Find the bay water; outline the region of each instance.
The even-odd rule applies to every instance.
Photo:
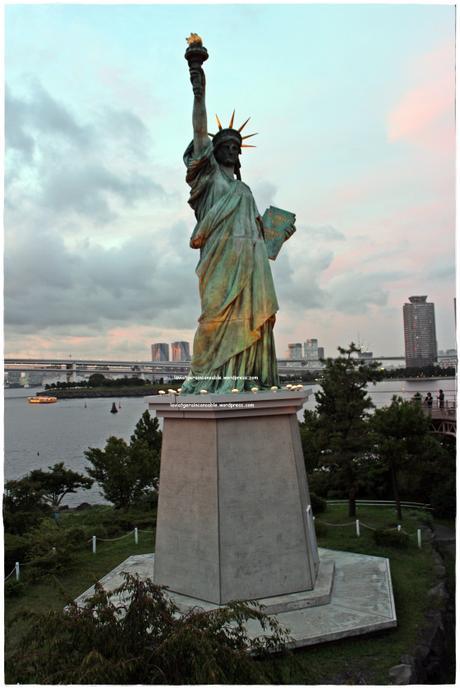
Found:
[[[5,389],[4,445],[5,451],[4,474],[5,480],[21,478],[34,468],[46,469],[62,460],[68,468],[84,473],[88,463],[83,452],[89,447],[103,448],[109,436],[120,437],[128,441],[138,420],[148,407],[145,397],[130,398],[125,397],[59,400],[56,404],[42,405],[29,405],[26,398],[35,394],[39,389]],[[454,402],[456,394],[455,380],[451,378],[425,380],[386,380],[368,388],[375,406],[379,408],[390,403],[394,394],[410,399],[417,391],[425,397],[429,390],[435,399],[440,388],[444,390],[446,402]],[[90,490],[80,491],[65,498],[63,503],[74,507],[84,501],[92,504],[105,502],[95,484]],[[304,408],[312,410],[316,404],[314,394],[320,387],[305,385],[310,394]],[[116,415],[110,412],[113,402],[120,407]],[[301,421],[304,412],[300,411],[298,415]]]

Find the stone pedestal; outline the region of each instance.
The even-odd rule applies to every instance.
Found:
[[[169,395],[149,397],[149,406],[164,422],[155,556],[154,581],[177,593],[220,605],[231,601],[266,598],[312,590],[315,585],[319,561],[296,412],[302,407],[307,395],[305,391],[295,392],[280,391],[224,395],[178,396]]]
[[[164,421],[160,491],[155,553],[130,557],[99,581],[111,595],[112,603],[126,605],[126,599],[114,593],[127,572],[169,587],[168,596],[182,614],[196,607],[209,612],[233,600],[256,599],[265,613],[274,616],[291,637],[292,647],[300,647],[391,628],[397,625],[388,559],[372,556],[322,549],[318,555],[296,414],[305,400],[305,392],[278,392],[256,394],[149,397],[149,405]],[[249,620],[244,624],[250,638],[266,634],[257,621]],[[94,586],[75,600],[82,606],[94,592]]]

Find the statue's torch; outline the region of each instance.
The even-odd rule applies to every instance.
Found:
[[[199,96],[203,95],[204,89],[204,74],[202,71],[202,65],[209,57],[207,49],[202,45],[202,40],[198,34],[191,33],[189,38],[186,38],[188,45],[184,56],[188,63],[191,77],[193,90],[195,95]]]

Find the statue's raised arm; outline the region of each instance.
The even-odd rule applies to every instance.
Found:
[[[206,83],[204,71],[202,67],[203,62],[209,57],[206,49],[202,44],[201,38],[196,33],[191,33],[190,37],[187,39],[188,45],[185,55],[189,65],[190,77],[194,95],[193,115],[192,119],[194,136],[193,136],[195,156],[199,156],[207,146],[209,142],[207,127],[207,117],[205,101],[205,91]]]

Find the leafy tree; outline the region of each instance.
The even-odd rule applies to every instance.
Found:
[[[7,665],[7,680],[12,683],[73,684],[253,684],[266,682],[262,664],[254,659],[274,651],[282,651],[289,638],[278,622],[266,616],[253,604],[234,603],[208,613],[195,609],[180,615],[177,608],[167,597],[163,589],[153,584],[151,580],[142,581],[137,577],[126,575],[125,581],[113,594],[113,598],[97,583],[94,596],[81,609],[72,601],[64,611],[49,611],[45,613],[25,612],[21,618],[27,619],[26,632]],[[261,636],[250,640],[244,625],[249,620],[260,624]]]
[[[94,373],[89,376],[88,381],[88,385],[91,387],[97,387],[104,386],[108,381],[104,375],[100,373]]]
[[[382,380],[382,373],[378,362],[364,362],[353,354],[360,354],[360,349],[352,342],[347,349],[339,347],[340,356],[335,359],[328,358],[320,380],[321,390],[315,394],[317,405],[316,409],[318,418],[319,430],[318,443],[322,448],[320,463],[325,465],[332,464],[336,466],[338,475],[348,493],[350,516],[356,516],[356,498],[359,485],[356,459],[366,452],[368,441],[366,421],[370,410],[374,406],[367,391],[367,385]]]
[[[42,519],[50,514],[51,510],[48,504],[44,501],[42,486],[30,480],[29,476],[16,480],[10,480],[5,483],[5,491],[3,501],[3,509],[4,527],[6,532],[20,536],[39,523]]]
[[[36,485],[41,494],[44,501],[51,506],[53,510],[58,510],[63,498],[68,494],[74,493],[79,489],[89,489],[93,484],[93,480],[75,471],[65,468],[64,462],[60,462],[49,468],[49,472],[41,469],[36,469],[30,472],[28,478],[32,484]]]
[[[132,434],[130,439],[132,444],[133,443],[140,440],[145,441],[150,449],[159,452],[161,451],[162,433],[159,427],[159,422],[157,417],[152,417],[148,410],[146,410],[141,417],[135,427],[134,433]]]
[[[317,411],[304,410],[304,420],[299,425],[301,439],[306,470],[308,474],[312,473],[317,467],[321,457],[322,448],[321,435],[321,424]]]
[[[390,405],[377,410],[370,420],[370,426],[374,435],[374,447],[376,452],[385,463],[391,477],[393,496],[396,503],[398,518],[402,520],[402,513],[398,475],[401,470],[405,468],[415,467],[420,461],[424,452],[431,441],[428,437],[429,429],[429,421],[418,401],[405,401],[400,397],[394,396]]]
[[[26,476],[17,480],[10,480],[5,483],[5,492],[3,502],[4,510],[12,514],[23,513],[38,513],[42,515],[45,513],[49,513],[49,509],[43,499],[43,493],[40,485],[30,480],[30,476]]]
[[[159,475],[159,454],[148,446],[147,442],[143,440],[137,440],[129,445],[122,439],[111,436],[108,440],[104,449],[90,448],[84,452],[86,457],[92,466],[86,468],[87,473],[99,483],[104,497],[115,505],[115,509],[127,508],[133,504],[141,497],[156,489]]]

